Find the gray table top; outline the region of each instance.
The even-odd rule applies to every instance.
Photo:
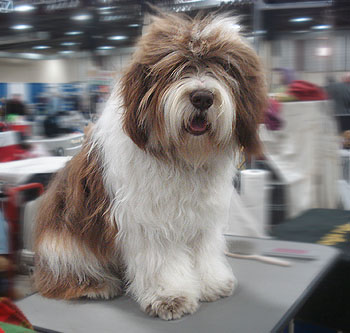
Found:
[[[282,267],[250,260],[228,259],[239,282],[239,286],[233,296],[210,303],[202,303],[198,311],[194,314],[175,321],[166,321],[149,317],[141,311],[136,303],[131,298],[124,296],[111,300],[87,300],[63,301],[47,299],[35,294],[19,301],[16,303],[33,325],[65,333],[80,333],[99,332],[103,333],[116,332],[141,333],[139,332],[152,333],[159,332],[194,333],[198,332],[219,333],[233,332],[242,333],[261,333],[276,332],[283,328],[295,314],[337,259],[339,255],[339,251],[333,248],[320,245],[261,239],[252,239],[258,252],[278,247],[311,250],[316,256],[316,260],[301,260],[291,259],[292,267]]]

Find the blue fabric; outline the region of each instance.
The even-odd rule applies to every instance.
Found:
[[[3,215],[1,209],[0,212],[0,254],[7,254],[9,253],[8,234],[8,226],[6,221]]]
[[[47,84],[41,83],[30,83],[28,84],[29,94],[29,101],[31,104],[36,103],[38,103],[38,98],[44,91],[45,93],[46,85]]]
[[[7,98],[7,83],[0,83],[0,98]]]

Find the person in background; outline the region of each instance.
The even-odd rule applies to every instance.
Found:
[[[288,94],[288,88],[291,83],[296,80],[295,76],[295,72],[291,69],[283,68],[275,68],[272,70],[278,73],[279,73],[279,82],[277,86],[273,90],[272,94],[275,100],[279,101],[280,102],[284,102],[295,101],[296,99],[293,95]]]
[[[6,117],[17,116],[26,116],[27,112],[26,107],[22,100],[22,96],[19,94],[13,94],[11,99],[7,100],[5,104],[5,111]]]
[[[341,82],[335,82],[337,81],[332,82],[328,85],[326,89],[328,94],[330,98],[334,100],[335,104],[335,115],[342,115],[349,114],[350,116],[350,72],[343,77]]]
[[[334,82],[329,84],[326,89],[330,99],[334,101],[335,116],[337,120],[340,131],[350,130],[350,72],[343,77],[341,82]]]
[[[48,112],[49,114],[54,115],[61,111],[62,111],[62,99],[58,92],[54,92],[49,100],[49,105]]]
[[[4,120],[5,114],[5,108],[6,100],[3,96],[1,99],[0,97],[0,120]]]

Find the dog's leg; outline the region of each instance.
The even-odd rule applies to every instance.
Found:
[[[75,241],[68,235],[57,235],[53,236],[47,235],[41,239],[37,247],[36,260],[36,266],[34,274],[34,283],[38,291],[45,297],[69,299],[83,297],[108,299],[121,294],[121,283],[117,276],[112,274],[112,266],[102,262],[87,248]]]
[[[199,305],[198,301],[199,297],[199,287],[198,278],[193,268],[193,263],[189,255],[181,244],[172,244],[167,240],[160,237],[143,236],[137,237],[134,232],[131,239],[123,238],[124,256],[127,269],[125,274],[129,284],[128,291],[136,300],[140,305],[143,311],[152,316],[157,316],[165,320],[177,319],[186,314],[191,314],[195,312]]]
[[[195,259],[197,271],[200,277],[200,300],[209,302],[214,301],[222,297],[231,296],[237,285],[237,281],[233,274],[231,269],[224,254],[225,244],[225,240],[219,229],[215,232],[207,233],[203,233],[200,238],[196,243]]]

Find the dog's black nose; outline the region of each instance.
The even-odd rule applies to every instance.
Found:
[[[214,96],[212,95],[214,94],[207,90],[195,90],[197,91],[193,91],[190,95],[190,100],[193,105],[194,106],[198,109],[202,111],[207,110],[213,103]]]

